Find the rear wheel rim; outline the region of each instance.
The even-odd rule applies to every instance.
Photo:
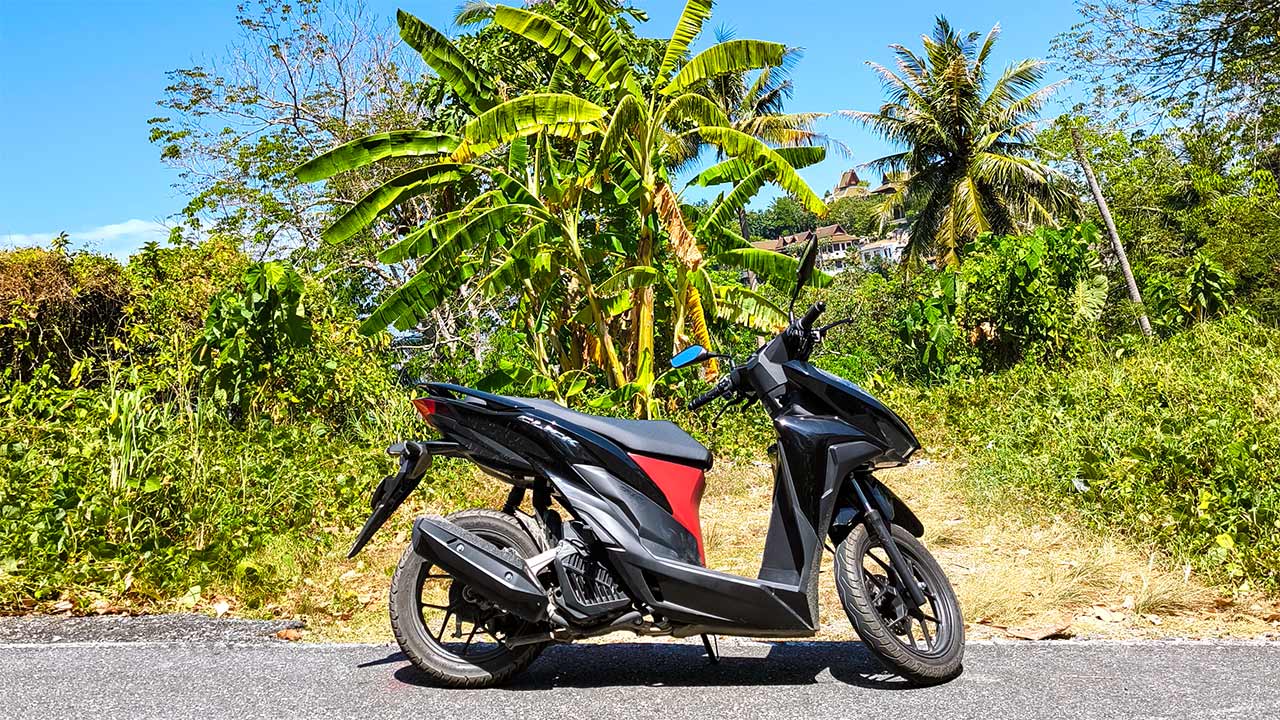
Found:
[[[502,643],[521,624],[513,617],[478,597],[463,583],[455,579],[442,569],[424,561],[416,584],[415,601],[417,608],[417,617],[427,638],[440,652],[457,660],[475,664],[488,663],[509,654],[512,650]],[[501,550],[510,546],[502,537],[489,533],[472,531]]]
[[[909,610],[903,591],[890,579],[894,577],[887,553],[878,540],[870,539],[863,547],[859,557],[853,566],[863,593],[881,625],[902,649],[920,658],[938,658],[949,652],[956,631],[952,623],[956,603],[951,593],[942,591],[945,581],[917,556],[912,547],[898,542],[898,548],[912,573],[912,581],[918,583],[925,598],[925,605]]]

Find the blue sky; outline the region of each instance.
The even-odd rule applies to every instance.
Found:
[[[155,104],[166,83],[164,72],[215,58],[236,38],[235,0],[44,0],[40,2],[0,0],[0,246],[42,243],[63,229],[78,243],[123,256],[149,239],[162,239],[172,215],[184,205],[184,198],[171,187],[176,175],[159,161],[157,148],[148,142],[147,119],[160,113]],[[881,87],[865,61],[890,62],[890,42],[915,46],[940,13],[961,29],[985,31],[998,21],[1003,33],[995,57],[998,66],[1026,57],[1046,58],[1051,38],[1078,20],[1069,1],[988,0],[984,2],[853,2],[849,0],[721,0],[703,39],[704,44],[717,26],[731,26],[738,37],[766,39],[804,48],[804,56],[791,75],[797,90],[789,106],[793,110],[875,109],[881,102]],[[891,151],[882,141],[845,120],[830,117],[821,129],[851,147],[852,159],[832,158],[801,173],[819,194],[832,187],[843,170]],[[371,11],[390,22],[399,6],[445,29],[457,3],[450,0],[368,0]],[[682,0],[636,0],[652,17],[642,34],[666,38],[683,6]],[[1063,74],[1051,67],[1050,80]]]

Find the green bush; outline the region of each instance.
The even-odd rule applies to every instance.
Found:
[[[104,358],[125,319],[125,309],[131,297],[131,289],[118,263],[109,258],[85,253],[66,253],[64,249],[25,248],[0,251],[0,370],[19,380],[30,378],[42,366],[50,366],[57,372],[66,373],[77,360],[88,356]]]
[[[984,368],[997,369],[1010,366],[1026,358],[1045,359],[1071,356],[1093,337],[1092,326],[1101,316],[1107,296],[1107,283],[1096,251],[1101,241],[1095,227],[1087,224],[1061,230],[1041,228],[1029,235],[1017,237],[983,235],[965,251],[959,273],[956,319],[971,344],[979,351]]]
[[[333,530],[350,528],[368,512],[368,491],[389,466],[383,451],[390,441],[415,432],[405,391],[395,387],[382,344],[361,336],[350,311],[332,302],[320,284],[292,273],[286,312],[303,309],[310,332],[287,346],[250,347],[238,387],[249,400],[231,422],[226,412],[227,398],[215,394],[216,382],[203,383],[192,357],[201,321],[215,297],[213,316],[227,321],[215,341],[243,339],[251,346],[263,314],[272,320],[281,306],[245,269],[254,267],[229,245],[215,240],[200,246],[145,249],[123,270],[109,262],[102,276],[131,288],[109,336],[110,352],[100,351],[101,340],[70,345],[65,357],[49,352],[23,354],[25,371],[0,375],[0,611],[69,593],[165,599],[180,596],[193,586],[234,586],[245,598],[269,595],[284,580],[264,558],[263,548],[285,544],[304,554],[333,542]],[[78,267],[104,263],[101,258],[23,251],[70,279]],[[447,467],[431,490],[447,508],[459,502]],[[228,344],[218,344],[206,357],[227,353]],[[273,307],[255,314],[255,302]]]
[[[852,319],[851,323],[831,332],[816,354],[814,361],[825,369],[852,380],[861,381],[877,374],[892,372],[910,374],[917,364],[915,353],[901,340],[900,331],[904,307],[925,294],[933,287],[935,273],[927,272],[883,274],[851,270],[839,275],[824,294],[829,307],[823,320]]]
[[[957,381],[928,390],[898,390],[888,400],[907,408],[915,426],[933,429],[931,441],[969,450],[967,480],[985,497],[1056,509],[1064,501],[1097,523],[1117,527],[1141,541],[1153,543],[1222,580],[1280,589],[1280,330],[1238,315],[1196,326],[1161,343],[1146,346],[1119,360],[1102,351],[1086,356],[1073,366],[1055,371],[1026,363],[1001,374]]]

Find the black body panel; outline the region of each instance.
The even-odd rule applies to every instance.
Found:
[[[836,413],[847,422],[885,447],[884,456],[877,459],[877,466],[895,466],[903,464],[921,446],[912,431],[899,416],[855,384],[814,367],[806,362],[792,360],[785,363],[783,367],[788,381],[802,392],[798,402],[817,414]]]

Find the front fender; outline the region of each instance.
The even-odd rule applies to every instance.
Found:
[[[862,511],[851,484],[862,481],[869,497],[874,499],[877,507],[886,520],[902,527],[916,537],[922,537],[924,533],[923,523],[904,501],[889,488],[868,473],[864,475],[850,475],[841,491],[837,507],[832,519],[829,535],[834,544],[838,545],[858,523],[862,522]]]
[[[877,481],[875,485],[875,493],[884,495],[876,498],[882,505],[884,500],[889,500],[889,512],[882,511],[888,517],[892,519],[893,523],[902,527],[919,539],[924,533],[924,527],[922,522],[914,512],[887,486]]]

